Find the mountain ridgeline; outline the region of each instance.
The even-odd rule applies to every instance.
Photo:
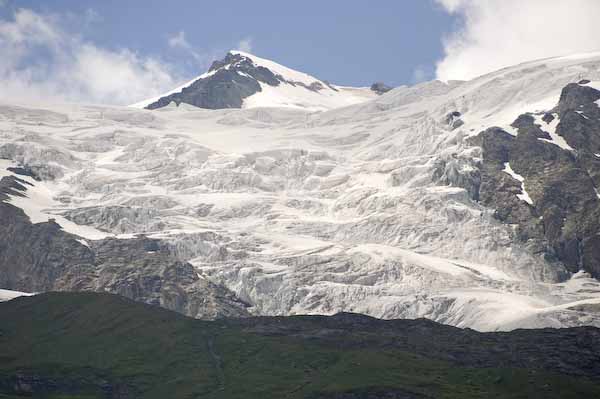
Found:
[[[183,103],[202,108],[212,109],[233,108],[241,108],[245,98],[261,91],[260,82],[275,87],[286,81],[283,77],[275,75],[272,71],[262,66],[256,66],[250,59],[239,54],[228,53],[223,60],[214,62],[208,72],[207,77],[198,79],[188,87],[183,88],[180,92],[162,97],[157,101],[150,104],[145,108],[152,110],[166,106],[173,102],[178,105]],[[315,85],[306,89],[318,91],[324,87]],[[302,84],[299,83],[290,82],[290,84]]]
[[[178,106],[184,104],[207,109],[224,109],[263,106],[282,106],[313,110],[320,110],[353,104],[386,92],[392,89],[382,83],[375,83],[369,88],[355,88],[339,87],[306,74],[294,71],[273,62],[240,51],[231,51],[221,60],[214,61],[207,72],[185,86],[165,95],[139,103],[136,106],[152,110],[165,107],[173,103]],[[247,99],[255,95],[254,101],[250,103]]]
[[[140,304],[115,295],[92,293],[49,293],[0,303],[0,397],[13,399],[27,397],[74,399],[79,398],[149,399],[154,398],[320,398],[366,399],[371,398],[417,399],[434,398],[590,398],[600,396],[600,351],[598,344],[600,330],[588,327],[557,330],[520,330],[509,333],[482,333],[437,324],[427,320],[380,320],[356,314],[339,314],[331,317],[315,316],[273,317],[225,320],[209,322],[191,319],[157,307]]]

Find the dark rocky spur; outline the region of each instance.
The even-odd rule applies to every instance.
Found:
[[[496,218],[506,223],[518,225],[518,237],[534,251],[551,260],[561,261],[571,273],[583,270],[600,279],[600,201],[598,191],[600,184],[600,133],[600,108],[596,102],[600,99],[600,91],[588,86],[573,83],[566,86],[562,91],[558,105],[551,111],[543,115],[523,114],[512,125],[519,133],[514,136],[498,128],[490,128],[475,138],[474,143],[482,147],[481,181],[478,197],[483,205],[495,209]],[[524,179],[523,183],[533,203],[529,204],[516,196],[522,191],[521,183],[505,172],[506,163]],[[559,118],[555,134],[563,137],[568,147],[553,144],[549,131]]]

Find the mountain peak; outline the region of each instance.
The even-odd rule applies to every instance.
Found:
[[[215,109],[234,108],[281,107],[301,109],[308,111],[322,111],[363,102],[375,97],[378,93],[366,88],[357,88],[336,86],[305,73],[297,71],[270,60],[238,50],[230,50],[224,58],[213,62],[207,72],[171,91],[160,96],[132,105],[137,108],[158,109],[173,103],[178,106],[182,103],[202,108]]]
[[[237,50],[232,50],[227,54],[236,57],[240,57],[243,59],[251,60],[257,67],[263,67],[268,69],[277,75],[279,75],[289,81],[297,83],[302,83],[308,85],[318,82],[325,84],[327,83],[305,73],[297,71],[275,62],[252,54]]]

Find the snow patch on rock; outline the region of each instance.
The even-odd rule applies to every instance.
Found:
[[[543,116],[542,114],[534,114],[535,122],[542,130],[546,132],[550,135],[551,139],[538,138],[538,140],[550,143],[559,147],[565,150],[574,151],[574,149],[568,144],[564,138],[556,133],[556,128],[560,122],[559,115],[555,113],[551,122],[548,123],[542,120]]]
[[[503,173],[504,172],[508,174],[514,179],[521,183],[521,193],[516,195],[520,200],[524,201],[530,205],[533,205],[533,201],[525,189],[524,177],[518,174],[511,168],[510,163],[506,162],[504,165]]]

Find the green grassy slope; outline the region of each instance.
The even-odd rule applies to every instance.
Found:
[[[28,396],[44,398],[418,398],[600,398],[599,372],[594,366],[600,351],[593,342],[598,335],[594,329],[559,330],[509,334],[480,334],[423,321],[405,321],[383,322],[361,316],[269,318],[208,322],[190,319],[166,310],[133,302],[118,296],[88,293],[52,293],[0,303],[0,399]],[[537,341],[551,342],[556,337],[562,339],[534,350]],[[527,359],[538,359],[547,371],[535,364],[527,365]],[[497,348],[516,348],[510,356]],[[566,359],[575,359],[570,365]]]

